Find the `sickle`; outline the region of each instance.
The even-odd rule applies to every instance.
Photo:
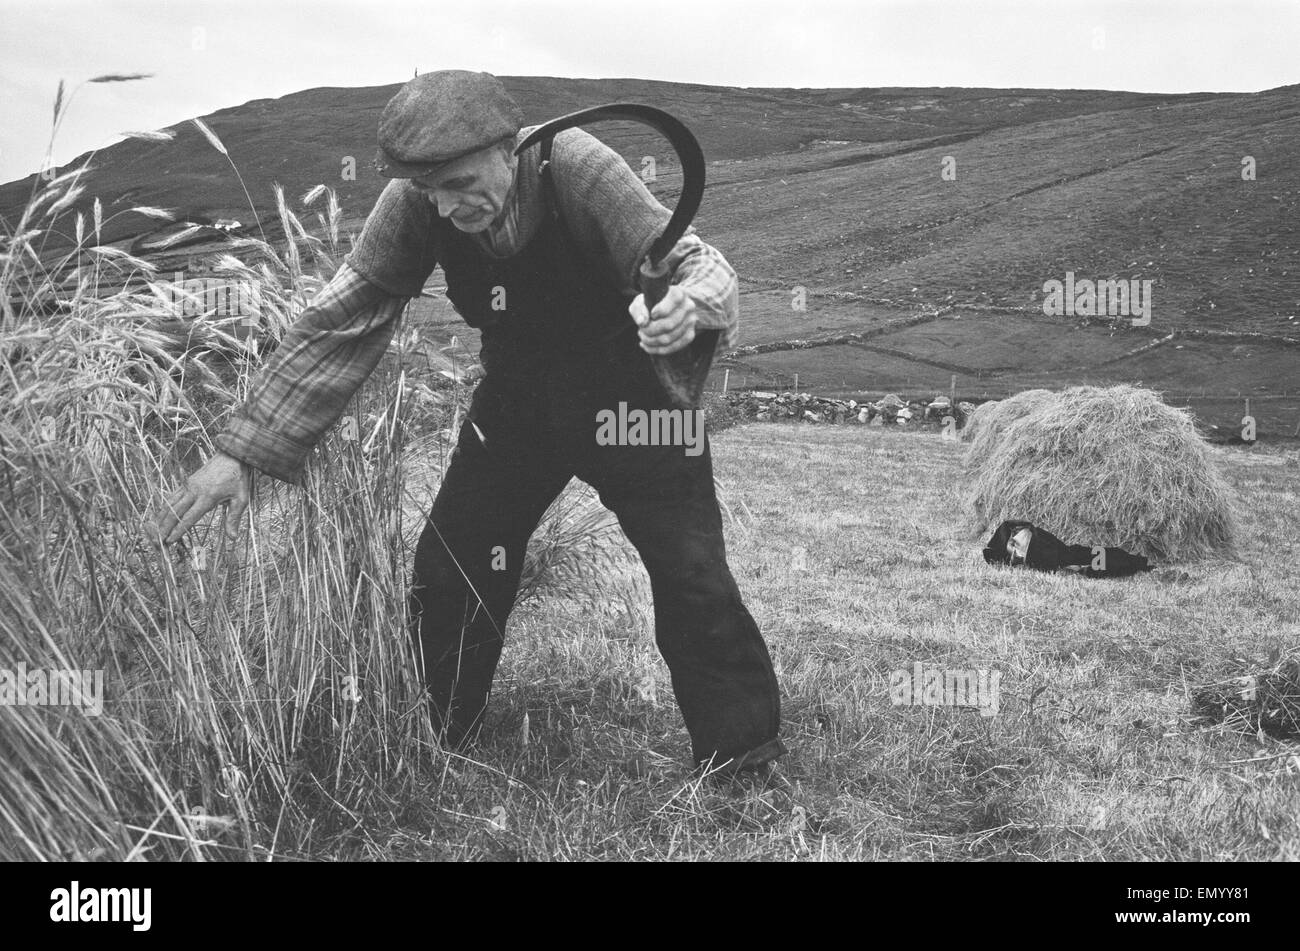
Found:
[[[660,132],[671,144],[682,166],[683,181],[681,194],[666,228],[651,246],[639,270],[641,288],[648,312],[666,295],[672,275],[661,261],[683,235],[699,208],[705,185],[705,160],[698,142],[686,126],[674,117],[657,108],[638,103],[614,103],[581,110],[554,119],[534,129],[515,149],[516,156],[541,140],[552,137],[562,131],[590,122],[613,119],[640,122]],[[652,366],[674,407],[687,410],[698,409],[720,331],[698,329],[692,344],[672,354],[651,356]]]

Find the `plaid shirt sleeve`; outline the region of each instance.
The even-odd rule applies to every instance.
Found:
[[[298,483],[302,477],[304,465],[314,446],[342,414],[348,402],[374,370],[392,338],[407,304],[407,297],[390,294],[344,263],[289,329],[264,369],[249,398],[233,413],[223,431],[214,440],[217,449],[285,482]]]
[[[671,217],[671,213],[655,198],[619,154],[583,129],[570,129],[555,135],[552,167],[563,214],[578,241],[601,256],[613,270],[623,291],[636,294],[640,263]],[[666,256],[666,263],[674,272],[672,283],[681,286],[696,302],[699,329],[721,329],[719,347],[734,347],[738,336],[738,284],[735,272],[720,252],[699,238],[692,227]]]
[[[417,297],[436,265],[432,238],[435,215],[433,207],[407,179],[392,179],[386,185],[365,223],[362,233],[344,260],[349,267],[372,284],[395,296]]]

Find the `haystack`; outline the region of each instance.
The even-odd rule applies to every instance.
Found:
[[[960,432],[962,440],[972,444],[967,458],[983,458],[990,454],[994,445],[1004,432],[1009,424],[1035,410],[1055,395],[1047,389],[1032,389],[1023,391],[1005,399],[983,403],[977,406]]]
[[[1233,494],[1215,466],[1208,445],[1197,432],[1190,413],[1165,405],[1155,392],[1126,385],[1111,387],[1074,387],[1058,393],[1035,389],[978,409],[971,423],[965,465],[968,487],[966,501],[972,533],[983,535],[1005,519],[1028,520],[1072,544],[1114,546],[1164,562],[1232,555],[1234,534]]]

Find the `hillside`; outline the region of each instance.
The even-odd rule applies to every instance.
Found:
[[[1300,142],[1300,91],[1292,89],[1263,94],[1130,108],[1001,128],[952,143],[884,158],[841,148],[840,165],[805,173],[793,159],[743,183],[714,178],[710,232],[755,280],[933,302],[961,301],[1022,307],[1042,298],[1042,282],[1071,270],[1083,276],[1155,279],[1160,292],[1152,324],[1228,330],[1294,331],[1300,295],[1300,166],[1293,157]],[[1241,157],[1254,157],[1259,180],[1241,180]],[[939,174],[945,154],[956,160],[956,181],[944,181]],[[759,232],[766,241],[746,240]]]
[[[796,150],[816,140],[863,142],[908,142],[999,127],[1049,112],[1054,119],[1104,109],[1125,109],[1152,101],[1196,101],[1196,96],[1155,96],[1112,92],[1053,93],[1027,114],[1021,104],[1027,90],[845,90],[841,101],[829,90],[747,89],[639,80],[590,80],[543,77],[501,77],[530,124],[600,102],[643,101],[668,109],[692,127],[711,161],[749,159]],[[380,112],[401,84],[374,87],[309,89],[276,99],[255,100],[202,117],[227,145],[261,214],[272,217],[271,186],[278,182],[297,195],[321,181],[336,187],[344,207],[363,217],[385,183],[370,167]],[[94,192],[116,211],[143,200],[198,216],[249,218],[247,199],[226,163],[188,122],[169,127],[179,137],[169,144],[127,139],[95,155]],[[602,123],[598,134],[629,159],[665,150],[655,134],[633,124]],[[13,220],[30,192],[33,177],[0,186],[0,216]],[[153,226],[148,218],[124,215],[108,233],[111,241]],[[349,182],[340,177],[345,156],[356,158],[357,179]],[[86,153],[61,168],[73,168],[91,157]],[[872,92],[869,109],[861,103]]]
[[[1240,418],[1247,396],[1266,436],[1290,435],[1300,421],[1300,322],[1300,85],[1252,94],[1159,95],[1077,90],[901,89],[744,89],[646,81],[505,77],[530,124],[599,101],[644,100],[676,113],[696,132],[710,161],[710,185],[696,225],[734,264],[742,278],[742,345],[767,352],[739,351],[718,363],[740,385],[813,388],[846,394],[946,390],[955,374],[962,397],[997,396],[1033,385],[1140,380],[1225,426]],[[292,199],[320,181],[337,188],[350,230],[357,230],[384,182],[370,167],[378,115],[395,86],[315,89],[219,111],[206,119],[228,147],[273,238],[272,184],[281,182]],[[126,141],[97,154],[88,196],[102,195],[108,216],[139,203],[175,208],[192,221],[231,217],[251,223],[247,201],[225,160],[187,123],[172,143]],[[1043,283],[1077,277],[1153,281],[1151,324],[1042,315]],[[607,122],[592,129],[634,164],[654,153],[662,171],[654,192],[671,205],[679,182],[662,142],[642,127]],[[437,337],[475,341],[437,294],[442,275],[436,274],[414,317]],[[157,225],[129,212],[114,219],[106,238],[123,244]],[[0,186],[0,209],[10,222],[32,183]],[[357,180],[340,179],[346,156],[356,158]],[[1257,181],[1242,181],[1242,159],[1254,160]],[[806,311],[790,306],[797,288],[807,289]],[[947,158],[956,165],[953,181],[940,175]]]

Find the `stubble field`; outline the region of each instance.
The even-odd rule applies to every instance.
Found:
[[[539,600],[516,614],[498,678],[488,736],[474,760],[449,760],[423,814],[430,829],[408,828],[358,848],[372,857],[717,859],[1294,860],[1300,856],[1300,764],[1293,745],[1194,719],[1188,698],[1197,686],[1264,669],[1300,643],[1296,590],[1297,484],[1295,452],[1215,450],[1240,496],[1245,540],[1241,561],[1170,567],[1125,580],[1091,580],[988,567],[958,525],[957,441],[867,428],[754,425],[730,428],[715,440],[715,468],[732,516],[727,527],[731,567],[773,653],[783,695],[784,736],[792,751],[768,784],[728,790],[701,783],[685,772],[689,746],[653,643],[649,612],[612,608],[605,615],[564,599]],[[915,666],[1001,672],[999,704],[992,717],[970,708],[892,704],[889,675]],[[626,584],[644,584],[637,566]]]

